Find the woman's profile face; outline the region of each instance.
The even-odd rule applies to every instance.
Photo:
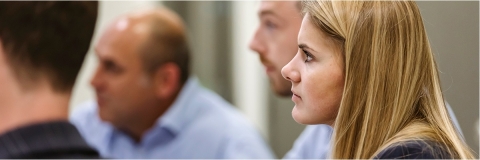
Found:
[[[332,125],[336,117],[342,96],[344,84],[343,63],[342,57],[338,48],[330,38],[325,36],[310,20],[309,14],[306,14],[303,19],[298,38],[298,50],[295,56],[282,70],[282,75],[292,83],[292,93],[293,91],[292,101],[296,103],[291,114],[295,121],[302,124],[325,124]]]

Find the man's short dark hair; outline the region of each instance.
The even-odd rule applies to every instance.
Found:
[[[85,2],[75,1],[63,1],[59,2],[50,1],[46,2],[0,2],[0,40],[4,48],[7,62],[12,69],[16,77],[24,89],[28,89],[35,86],[35,81],[39,78],[47,78],[54,91],[63,93],[71,90],[89,47],[93,35],[97,17],[98,7],[98,2],[94,1]]]

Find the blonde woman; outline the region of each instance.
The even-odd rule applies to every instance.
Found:
[[[474,158],[469,148],[460,138],[451,121],[444,103],[435,62],[425,31],[420,13],[415,3],[410,1],[303,1],[304,16],[298,38],[298,51],[294,58],[282,69],[283,76],[292,83],[292,100],[296,103],[291,115],[298,122],[304,124],[328,124],[334,128],[331,158],[353,158],[357,159],[378,158]]]

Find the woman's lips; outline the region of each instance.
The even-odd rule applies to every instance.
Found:
[[[298,100],[301,100],[301,96],[300,96],[296,94],[294,94],[296,93],[292,91],[293,95],[292,96],[292,101],[294,101],[294,102]]]
[[[293,94],[293,96],[295,96],[301,99],[301,97],[296,94]]]

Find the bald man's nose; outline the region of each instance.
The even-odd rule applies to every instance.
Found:
[[[90,85],[97,90],[103,85],[103,80],[101,74],[102,74],[101,71],[102,73],[100,66],[98,66],[94,73],[94,74],[91,79],[90,81]]]

